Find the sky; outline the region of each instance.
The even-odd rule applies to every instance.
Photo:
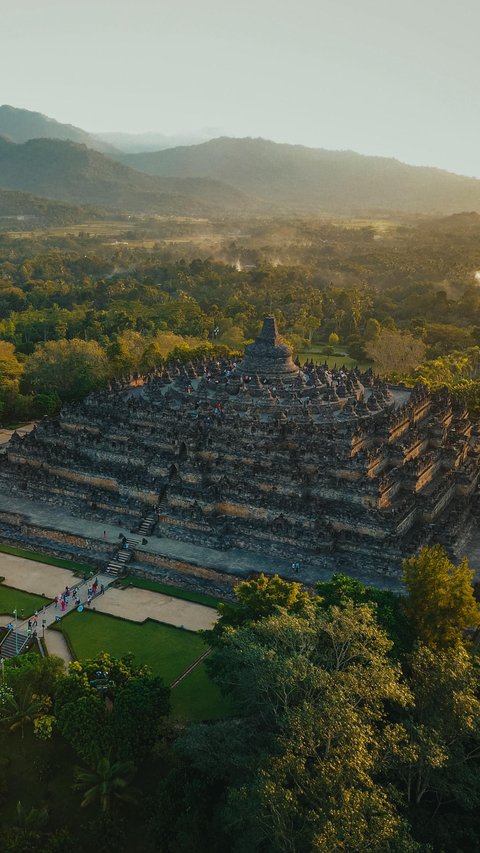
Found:
[[[211,135],[260,136],[278,141],[394,157],[413,164],[431,165],[480,178],[480,96],[480,0],[231,0],[17,0],[0,0],[0,102],[40,112],[91,131],[161,132],[198,134],[208,128]]]

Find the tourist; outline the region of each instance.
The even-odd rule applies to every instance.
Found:
[[[64,598],[62,596],[61,603],[61,609],[62,613],[65,612],[66,607]]]
[[[100,586],[100,594],[103,595],[105,591],[105,588],[103,582]]]
[[[58,606],[58,602],[59,598],[57,594],[54,599],[54,607],[57,608]]]

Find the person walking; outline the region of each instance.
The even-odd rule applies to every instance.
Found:
[[[104,595],[105,591],[105,587],[103,583],[100,586],[100,594],[103,595]]]

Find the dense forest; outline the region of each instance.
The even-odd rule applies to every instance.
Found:
[[[147,853],[301,853],[341,851],[383,853],[453,853],[480,850],[480,682],[477,647],[468,628],[479,623],[480,612],[466,561],[454,566],[437,545],[404,562],[406,597],[367,587],[341,574],[309,591],[299,584],[262,576],[238,585],[236,603],[220,605],[220,619],[206,637],[213,649],[208,664],[209,674],[229,700],[229,714],[215,722],[182,724],[168,719],[170,689],[129,656],[119,660],[105,654],[72,663],[66,675],[60,659],[29,654],[6,661],[0,689],[0,734],[17,741],[18,761],[24,767],[26,743],[42,759],[28,770],[39,776],[34,803],[21,798],[0,829],[1,850],[5,853],[38,853],[141,850]],[[1,757],[0,808],[11,803],[11,784],[17,773],[9,754]]]
[[[480,333],[480,215],[464,214],[436,220],[341,222],[311,219],[202,222],[193,220],[150,219],[119,221],[108,235],[93,222],[90,230],[56,229],[50,231],[0,231],[0,399],[4,423],[52,412],[64,400],[77,399],[113,376],[151,370],[172,351],[190,350],[215,343],[237,350],[254,337],[265,314],[274,312],[281,332],[299,354],[334,355],[372,364],[380,373],[395,374],[417,371],[417,377],[430,381],[474,382]],[[476,385],[468,385],[471,399],[476,398]],[[454,371],[445,370],[445,357]]]

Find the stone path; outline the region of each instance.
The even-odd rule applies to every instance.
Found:
[[[66,641],[61,631],[47,630],[44,639],[48,655],[54,655],[61,658],[65,662],[66,668],[73,659]]]
[[[217,612],[214,608],[155,592],[132,587],[124,589],[111,588],[112,578],[106,575],[97,574],[99,584],[103,583],[109,595],[97,595],[90,607],[95,610],[141,623],[148,618],[196,631],[211,628],[216,620]],[[82,604],[87,600],[87,588],[90,582],[83,583],[68,570],[0,552],[0,576],[5,577],[5,585],[28,592],[43,595],[50,600],[61,593],[66,587],[79,586]],[[47,627],[54,622],[56,616],[62,617],[72,610],[71,603],[63,615],[60,608],[51,604],[46,606],[46,613],[39,612],[38,622],[40,629],[42,617],[47,619]]]
[[[71,586],[78,582],[72,571],[58,567],[24,558],[0,552],[0,576],[5,578],[5,585],[52,599],[64,590],[66,585]]]
[[[93,605],[96,611],[128,619],[137,622],[143,622],[147,618],[195,631],[212,628],[219,615],[214,608],[142,589],[133,587],[124,589],[116,588],[110,588],[107,595],[97,597],[94,601]]]

